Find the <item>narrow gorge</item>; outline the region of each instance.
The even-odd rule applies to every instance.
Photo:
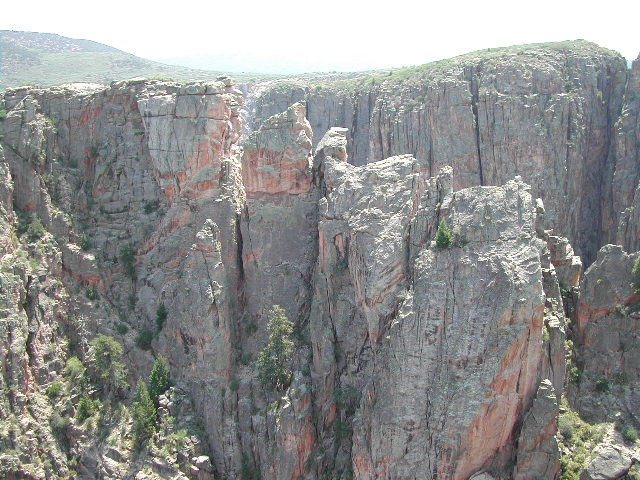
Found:
[[[638,254],[640,247],[640,59],[629,69],[621,55],[585,41],[492,49],[383,75],[346,79],[297,78],[235,85],[230,78],[194,83],[147,80],[8,89],[2,93],[0,139],[0,476],[9,479],[323,479],[582,480],[639,478],[637,432],[640,425]],[[278,305],[290,321],[292,348],[285,385],[264,383],[257,366],[269,340]],[[173,385],[155,398],[153,432],[139,443],[140,380],[146,380],[160,357],[166,359]],[[97,355],[102,341],[111,346],[128,375],[104,377]]]

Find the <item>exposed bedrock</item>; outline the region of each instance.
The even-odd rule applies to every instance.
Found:
[[[640,398],[637,387],[640,381],[637,367],[640,361],[640,351],[638,340],[640,333],[639,299],[633,284],[632,269],[639,253],[628,254],[620,246],[608,245],[599,250],[597,259],[585,273],[580,285],[581,291],[577,312],[577,347],[576,374],[568,389],[571,400],[585,417],[592,421],[614,421],[616,413],[621,413],[626,424],[638,428],[640,424],[637,407]]]
[[[501,185],[519,174],[532,188],[532,195],[544,199],[549,225],[560,235],[567,236],[587,265],[592,262],[599,247],[617,237],[631,244],[636,223],[633,210],[624,213],[620,233],[616,234],[620,212],[632,206],[639,175],[637,146],[639,87],[637,61],[632,72],[627,71],[625,60],[616,53],[582,41],[482,51],[377,77],[326,84],[307,82],[276,82],[256,92],[255,107],[255,124],[298,101],[305,102],[310,123],[318,141],[331,126],[349,127],[349,156],[353,164],[360,165],[393,155],[412,154],[431,177],[445,164],[454,167],[454,189],[477,185]]]
[[[549,340],[543,338],[543,325],[554,317],[557,335],[564,336],[564,321],[557,282],[548,282],[549,290],[545,290],[544,270],[553,271],[546,245],[535,233],[536,210],[526,185],[517,179],[501,187],[477,187],[454,192],[451,187],[451,170],[445,167],[437,178],[430,178],[412,156],[400,156],[358,167],[344,161],[346,131],[333,128],[318,145],[315,162],[327,192],[320,202],[319,253],[310,323],[314,352],[312,376],[316,392],[317,428],[324,452],[330,451],[331,440],[337,444],[336,465],[344,457],[349,458],[355,478],[466,478],[484,470],[505,478],[513,474],[507,465],[516,458],[531,459],[535,449],[548,453],[536,468],[557,472],[557,463],[547,461],[553,456],[557,397],[546,403],[536,400]],[[514,444],[525,415],[532,406],[545,411],[547,421],[536,429],[550,446],[531,441],[515,452]],[[439,219],[447,221],[455,235],[451,249],[438,249],[432,241]],[[564,371],[563,357],[552,353],[553,369]],[[560,392],[564,375],[560,375],[557,386]],[[562,339],[554,347],[564,349]],[[526,473],[516,478],[535,478]]]
[[[556,478],[560,467],[556,438],[558,410],[565,383],[565,303],[575,320],[573,338],[585,383],[571,384],[571,400],[586,417],[605,418],[607,405],[633,415],[636,356],[628,342],[638,331],[631,271],[636,256],[611,245],[594,255],[601,243],[614,237],[632,250],[637,240],[633,205],[637,180],[637,63],[629,74],[619,57],[589,44],[463,57],[400,81],[354,87],[267,87],[255,100],[255,129],[241,139],[241,93],[228,81],[184,85],[143,81],[7,91],[4,97],[7,118],[1,122],[0,243],[3,311],[2,385],[17,385],[10,394],[0,394],[0,416],[3,420],[32,407],[22,432],[52,409],[42,392],[59,377],[68,354],[63,338],[73,339],[82,355],[92,337],[105,332],[123,343],[132,383],[149,372],[154,356],[166,356],[180,394],[202,421],[202,448],[210,458],[193,463],[192,477],[290,479],[517,479]],[[280,304],[297,333],[291,384],[281,392],[260,383],[254,363],[267,341],[267,311]],[[25,445],[12,444],[18,458],[32,447],[53,453],[21,469],[34,478],[46,478],[46,460],[62,472],[69,469],[48,425]],[[119,478],[132,457],[100,463],[105,446],[97,443],[78,462],[84,477]],[[18,216],[40,219],[53,247],[26,246],[10,231]],[[623,394],[604,402],[590,395],[600,378],[627,383]],[[449,247],[438,247],[434,240],[441,220],[452,230]],[[148,352],[138,347],[135,338],[146,329],[154,331]],[[581,280],[581,263],[571,245],[591,267]],[[166,306],[166,323],[157,325],[158,306]],[[152,479],[170,475],[154,464]],[[89,287],[100,295],[94,302],[84,297]],[[24,260],[37,255],[38,266]]]

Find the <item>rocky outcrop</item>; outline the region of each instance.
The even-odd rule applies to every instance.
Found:
[[[559,451],[556,438],[558,407],[558,396],[549,380],[545,379],[541,382],[531,408],[525,416],[518,441],[518,452],[517,464],[513,475],[513,479],[522,479],[557,478],[560,472],[558,463]]]
[[[637,181],[621,167],[633,169],[633,139],[608,137],[621,106],[626,73],[617,56],[585,43],[471,55],[416,72],[395,89],[396,76],[374,84],[266,88],[255,104],[255,130],[241,137],[242,96],[229,80],[185,85],[140,81],[8,91],[4,97],[7,118],[1,122],[0,249],[3,342],[0,408],[0,440],[10,454],[0,454],[0,472],[16,477],[55,478],[54,470],[87,478],[153,478],[388,479],[557,478],[560,467],[556,431],[560,400],[565,387],[565,307],[575,321],[573,339],[582,381],[570,385],[571,400],[585,416],[602,420],[615,407],[634,425],[635,375],[636,296],[629,282],[635,255],[606,246],[581,280],[581,261],[562,232],[566,231],[587,263],[604,235],[603,215],[615,202],[633,202],[626,186],[616,201],[604,186],[609,179]],[[158,433],[136,458],[131,443],[131,426],[111,405],[132,406],[133,390],[124,388],[110,396],[95,381],[87,392],[105,405],[106,421],[76,421],[81,393],[71,385],[64,364],[71,355],[90,360],[90,340],[100,333],[116,337],[124,347],[130,385],[148,373],[154,356],[166,356],[177,387],[158,401]],[[280,304],[293,325],[296,349],[290,366],[292,383],[281,391],[261,383],[253,364],[267,340],[267,311]],[[62,437],[53,425],[37,430],[37,419],[54,413],[71,418]],[[451,229],[449,247],[434,242],[441,221]],[[55,381],[65,384],[62,398],[43,393]],[[615,128],[633,131],[631,112]],[[633,112],[629,80],[624,109]],[[26,463],[26,451],[48,452]],[[593,393],[603,379],[610,391]],[[106,429],[94,438],[89,424]],[[184,442],[188,455],[181,455],[176,442]],[[624,151],[625,162],[610,163]]]
[[[82,332],[70,333],[85,343],[98,332],[111,333],[123,323],[132,331],[121,336],[130,365],[150,366],[150,357],[136,346],[140,332],[158,330],[149,346],[169,359],[174,377],[193,400],[194,408],[202,417],[213,464],[198,460],[190,474],[202,479],[214,471],[224,479],[259,472],[265,478],[318,478],[326,474],[409,478],[411,472],[459,479],[481,471],[502,475],[515,458],[530,458],[546,448],[533,441],[516,451],[513,446],[526,412],[532,407],[542,375],[561,370],[551,342],[542,337],[546,305],[558,287],[550,257],[536,229],[541,217],[520,179],[501,187],[482,187],[454,192],[451,169],[445,167],[436,178],[409,154],[357,167],[348,163],[347,129],[334,129],[327,134],[311,159],[312,134],[301,104],[264,122],[239,148],[238,95],[228,81],[185,86],[132,82],[105,87],[65,87],[51,91],[27,90],[10,92],[6,134],[11,179],[23,188],[14,195],[18,209],[38,214],[62,243],[61,279],[73,291],[95,286],[101,299],[82,306],[73,301],[85,319]],[[261,385],[251,364],[266,341],[265,314],[275,304],[282,305],[299,333],[292,385],[280,396]],[[110,452],[109,462],[96,444],[78,465],[82,474],[117,475],[127,451]],[[432,241],[439,219],[447,220],[455,233],[451,250],[438,250]],[[138,463],[141,478],[174,468],[152,459],[150,468]],[[161,304],[167,319],[155,326],[154,318]],[[428,456],[411,453],[420,445],[427,445]],[[81,216],[65,221],[64,208]],[[537,426],[547,433],[555,428],[553,422]],[[51,173],[60,180],[42,183]],[[465,414],[448,415],[452,406]]]
[[[242,166],[243,186],[246,197],[241,223],[244,286],[247,293],[245,312],[253,318],[262,317],[274,304],[283,306],[293,321],[304,317],[309,301],[309,286],[311,271],[316,257],[317,193],[313,186],[313,179],[311,155],[311,131],[302,105],[296,103],[284,113],[272,118],[243,143]]]
[[[607,238],[610,242],[622,245],[629,251],[636,251],[640,249],[639,237],[638,200],[638,188],[640,177],[638,166],[640,155],[639,139],[640,131],[640,59],[636,59],[629,74],[622,113],[616,123],[614,132],[615,172],[612,185],[612,211],[611,220],[605,227],[611,233]]]
[[[501,185],[519,174],[532,188],[532,195],[544,199],[549,225],[568,238],[586,263],[590,264],[599,248],[616,228],[617,209],[628,207],[637,183],[635,142],[637,89],[630,79],[625,111],[614,135],[614,127],[622,109],[627,73],[623,57],[588,42],[577,41],[554,44],[532,45],[478,52],[377,77],[325,84],[297,82],[281,82],[262,90],[256,101],[256,123],[298,101],[306,103],[311,126],[318,140],[331,126],[349,127],[349,156],[353,164],[360,165],[393,155],[412,154],[430,175],[435,175],[444,164],[454,167],[454,189],[477,185]],[[620,189],[609,189],[615,170],[621,184]],[[620,153],[609,155],[615,142]]]
[[[609,445],[596,450],[593,460],[589,464],[580,477],[581,480],[614,480],[622,478],[628,473],[633,463],[631,452],[626,449]]]
[[[318,428],[324,438],[333,436],[338,448],[335,464],[350,455],[355,478],[466,478],[479,471],[504,472],[507,461],[517,455],[512,448],[523,414],[531,407],[540,377],[545,296],[541,263],[545,243],[536,237],[534,205],[525,185],[517,180],[502,187],[484,187],[452,192],[450,170],[445,169],[439,178],[429,180],[417,161],[409,156],[396,157],[357,168],[345,162],[346,131],[333,129],[320,142],[315,159],[328,193],[320,200],[319,253],[315,284],[316,295],[310,319],[314,359],[314,379],[321,407]],[[431,242],[439,219],[448,221],[456,235],[452,249],[440,250]],[[553,439],[553,423],[543,425]],[[558,403],[547,414],[553,420]],[[475,285],[471,278],[483,279]],[[544,465],[553,468],[546,457]]]
[[[302,105],[297,104],[268,120],[244,142],[241,160],[243,187],[246,197],[239,223],[242,241],[239,252],[242,262],[243,319],[239,327],[242,333],[242,363],[249,364],[266,343],[266,314],[275,305],[280,305],[301,333],[311,305],[311,278],[317,255],[317,221],[318,191],[313,184],[311,149],[312,134]],[[256,402],[266,402],[263,388],[255,380],[246,389],[255,400],[241,402],[240,409],[244,456],[252,461],[265,478],[305,478],[305,466],[315,442],[311,385],[308,377],[298,372],[280,406],[265,415],[256,413]],[[307,347],[300,345],[297,362],[306,366],[310,353]],[[248,365],[241,368],[242,374],[250,380],[255,376],[253,368]]]
[[[148,278],[137,270],[136,255],[142,248],[143,240],[159,223],[157,213],[172,199],[171,207],[178,203],[176,195],[164,197],[149,152],[143,120],[138,113],[136,96],[145,97],[148,85],[122,83],[107,89],[102,86],[83,85],[62,87],[51,91],[22,89],[8,92],[3,99],[9,115],[0,123],[4,153],[1,171],[4,176],[2,203],[3,224],[2,285],[6,318],[2,322],[8,355],[0,358],[7,395],[2,394],[3,448],[0,470],[7,478],[62,478],[66,475],[81,478],[122,478],[128,475],[144,478],[184,477],[189,459],[161,459],[158,449],[150,456],[137,457],[131,445],[131,426],[126,405],[120,404],[119,392],[108,394],[101,385],[86,385],[83,373],[91,357],[90,340],[101,332],[113,335],[125,344],[131,383],[148,372],[151,357],[133,346],[137,331],[146,326],[142,305],[151,311],[158,302],[155,295],[148,305],[145,294]],[[200,454],[209,449],[196,433],[183,442],[195,423],[193,407],[176,409],[160,426],[164,433],[156,435],[155,444],[169,452],[179,438],[185,452]],[[88,394],[103,406],[100,417],[87,420],[79,413],[81,396]],[[65,362],[72,356],[79,357],[80,377],[71,377]],[[173,220],[165,231],[185,226],[174,220],[183,207],[176,206],[169,215]],[[172,167],[178,171],[185,157],[174,157]],[[171,91],[179,98],[179,88],[168,86],[160,93]],[[130,259],[124,263],[123,247],[128,247]],[[232,102],[226,99],[222,103],[230,114]]]
[[[625,425],[638,427],[637,409],[633,406],[639,401],[637,390],[638,378],[637,366],[640,361],[640,352],[636,340],[639,331],[638,298],[633,286],[633,277],[631,271],[639,254],[627,254],[620,246],[608,245],[601,249],[595,262],[585,273],[580,286],[581,294],[578,306],[577,340],[576,351],[578,356],[576,369],[579,375],[570,386],[571,399],[585,418],[591,421],[613,421],[615,412],[623,412]]]

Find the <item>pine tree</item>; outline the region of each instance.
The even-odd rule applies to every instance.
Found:
[[[170,373],[166,359],[160,355],[155,361],[154,365],[149,378],[149,394],[154,404],[158,405],[158,397],[166,391],[171,385]]]
[[[258,377],[263,384],[272,386],[278,390],[282,390],[289,384],[291,377],[291,363],[294,350],[294,343],[291,337],[293,330],[292,324],[286,316],[284,309],[276,304],[268,313],[269,317],[268,326],[269,338],[269,342],[260,353],[257,360]]]
[[[123,347],[118,341],[111,337],[104,335],[100,335],[91,341],[91,351],[90,364],[94,371],[96,379],[105,383],[107,387],[116,390],[127,385],[126,381],[127,371],[126,366],[121,362],[123,355]]]
[[[156,311],[156,320],[157,330],[159,333],[162,329],[166,321],[168,314],[167,310],[164,304],[165,303],[160,303]]]
[[[133,441],[135,450],[140,450],[145,442],[155,433],[156,428],[155,424],[156,420],[156,409],[148,390],[146,382],[140,378],[137,387],[137,391],[133,411]]]
[[[438,248],[445,249],[450,247],[452,242],[452,233],[447,224],[444,220],[441,220],[436,234],[436,244]]]

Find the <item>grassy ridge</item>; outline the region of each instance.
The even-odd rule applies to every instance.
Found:
[[[137,77],[162,77],[180,81],[214,80],[224,72],[198,70],[168,65],[144,59],[96,42],[72,39],[58,35],[29,32],[2,31],[0,33],[0,90],[25,85],[51,86],[66,83],[87,82],[108,84],[113,81],[130,79]],[[277,78],[276,76],[249,74],[232,74],[237,81],[247,81]]]

